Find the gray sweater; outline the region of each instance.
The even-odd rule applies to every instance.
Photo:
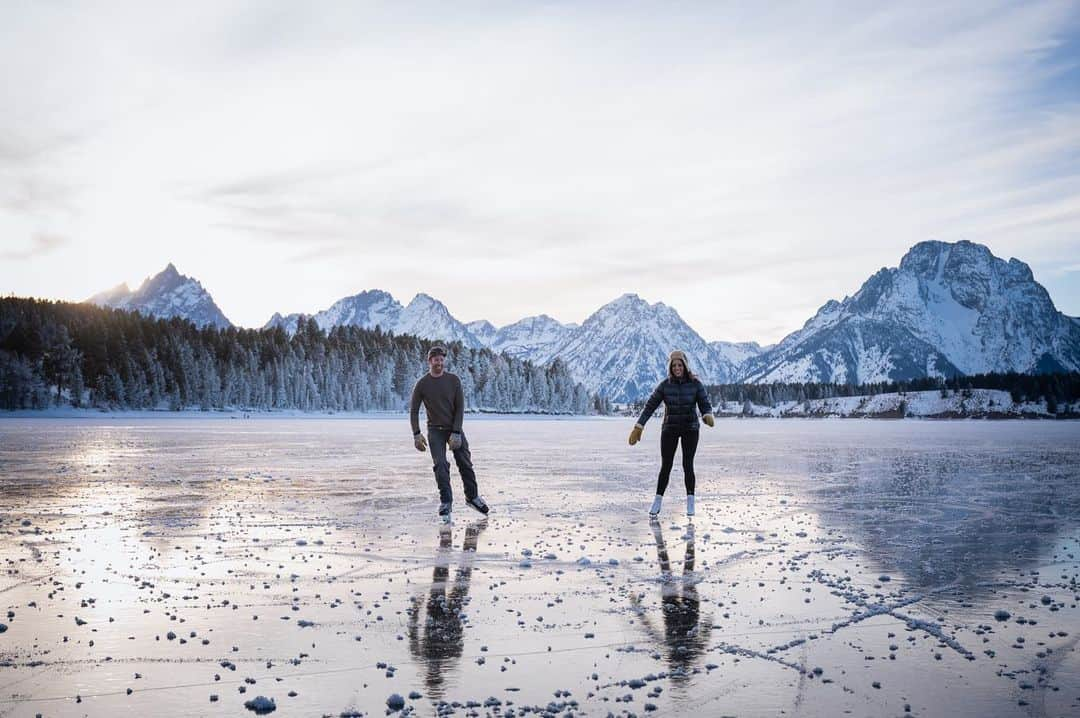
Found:
[[[429,373],[419,379],[414,386],[410,406],[410,421],[414,435],[420,433],[419,422],[419,408],[422,401],[426,411],[428,426],[461,432],[464,412],[464,396],[460,379],[454,374],[445,371],[438,379]]]

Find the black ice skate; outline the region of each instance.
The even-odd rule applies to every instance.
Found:
[[[489,508],[483,498],[478,495],[478,496],[468,500],[467,504],[474,509],[482,514],[487,515],[489,512]]]

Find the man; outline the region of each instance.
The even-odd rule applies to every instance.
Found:
[[[462,430],[464,411],[464,396],[460,379],[454,374],[444,370],[446,351],[444,347],[435,344],[428,353],[429,372],[418,380],[413,390],[410,407],[410,420],[416,449],[421,452],[428,450],[429,444],[433,463],[433,469],[440,496],[439,516],[445,521],[450,521],[453,499],[450,481],[450,470],[446,455],[447,445],[451,449],[463,482],[467,504],[482,514],[488,514],[490,508],[479,494],[468,443]],[[427,417],[427,441],[421,433],[419,426],[419,407],[423,403]]]
[[[450,561],[452,550],[451,525],[445,525],[440,528],[439,548],[435,556],[432,581],[426,605],[425,625],[420,626],[421,602],[414,602],[407,612],[409,617],[407,631],[410,653],[426,669],[424,677],[428,695],[432,698],[441,698],[445,690],[444,681],[456,662],[462,657],[464,644],[463,638],[469,599],[470,583],[480,534],[487,527],[487,519],[480,519],[467,527],[453,582],[450,581]]]

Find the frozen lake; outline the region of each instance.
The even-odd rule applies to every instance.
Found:
[[[452,470],[457,509],[452,527],[439,526],[430,460],[413,449],[406,419],[148,418],[0,419],[0,667],[0,716],[253,715],[244,702],[262,695],[275,701],[275,716],[384,715],[394,693],[417,715],[776,715],[1064,716],[1080,714],[1080,422],[723,420],[704,432],[698,454],[698,515],[687,523],[678,460],[660,522],[650,525],[647,514],[659,461],[659,421],[650,422],[642,445],[626,446],[631,420],[465,419],[481,489],[493,509],[485,521],[465,507],[456,468]]]

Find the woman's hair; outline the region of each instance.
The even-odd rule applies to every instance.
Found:
[[[691,371],[686,361],[679,359],[674,359],[669,361],[668,370],[668,377],[674,380],[675,376],[672,368],[674,361],[682,361],[684,368],[684,375],[687,381],[691,381],[697,378]]]

